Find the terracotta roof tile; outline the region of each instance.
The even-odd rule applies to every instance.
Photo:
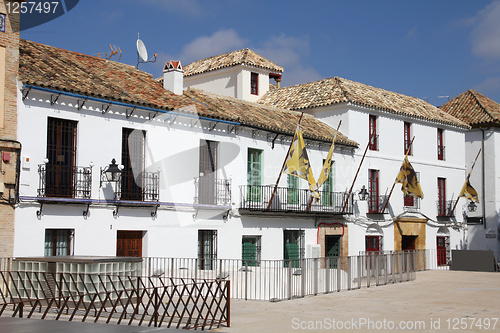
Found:
[[[116,101],[168,110],[176,109],[188,105],[192,102],[185,97],[176,95],[166,90],[156,82],[150,74],[136,69],[129,65],[65,50],[25,40],[20,40],[20,55],[19,74],[21,82],[25,84],[48,88]]]
[[[184,75],[185,77],[208,72],[223,68],[230,67],[243,64],[269,70],[275,72],[283,73],[283,68],[274,63],[251,50],[247,48],[245,49],[239,50],[223,54],[210,57],[193,62],[186,66],[184,66]]]
[[[469,124],[474,127],[483,125],[500,124],[500,104],[473,90],[467,90],[467,91],[459,95],[439,108],[451,115]]]
[[[290,135],[294,134],[301,112],[286,110],[237,99],[230,97],[215,94],[193,88],[188,88],[184,95],[191,98],[195,101],[206,106],[206,113],[204,116],[212,117],[214,113],[218,114],[222,114],[229,119],[240,122],[241,124]],[[332,141],[335,134],[336,130],[309,114],[305,114],[300,124],[305,138],[326,141]],[[352,146],[357,146],[358,144],[339,132],[336,139],[336,143]]]
[[[338,77],[318,81],[272,90],[271,90],[258,101],[262,104],[294,110],[298,110],[345,103],[350,103],[381,110],[400,115],[414,118],[438,122],[455,126],[468,128],[467,124],[452,116],[444,112],[438,108],[422,100],[417,98],[378,88],[357,82]]]
[[[300,112],[279,109],[217,95],[194,89],[188,89],[182,96],[176,95],[164,89],[160,83],[149,74],[136,69],[132,66],[61,49],[24,40],[20,42],[20,59],[19,76],[22,83],[89,96],[165,110],[179,109],[183,112],[197,114],[202,117],[238,122],[245,125],[286,134],[293,135]],[[335,133],[334,129],[312,116],[306,115],[302,121],[302,126],[305,138],[327,141],[331,141]],[[337,138],[337,142],[352,146],[358,146],[355,142],[340,134]]]

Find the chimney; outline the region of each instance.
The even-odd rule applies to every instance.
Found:
[[[171,61],[167,61],[164,66],[163,73],[163,88],[172,92],[177,95],[183,95],[183,75],[184,71],[182,65],[180,61]]]

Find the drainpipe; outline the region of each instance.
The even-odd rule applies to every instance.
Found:
[[[482,128],[479,129],[482,131],[482,211],[483,225],[485,230],[486,228],[486,215],[485,210],[486,206],[485,201],[485,152],[484,148],[485,144],[485,130]]]

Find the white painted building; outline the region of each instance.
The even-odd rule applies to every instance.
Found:
[[[332,192],[337,178],[332,176],[327,191],[308,209],[309,195],[304,181],[295,182],[284,174],[270,211],[266,211],[272,187],[278,176],[301,112],[282,110],[213,94],[191,88],[178,96],[166,90],[148,74],[126,65],[21,40],[21,55],[18,122],[19,140],[23,142],[20,203],[16,210],[15,257],[62,255],[93,256],[133,256],[203,258],[199,265],[209,269],[212,258],[278,259],[310,256],[317,245],[318,223],[343,222],[341,210],[347,194]],[[306,114],[301,123],[314,173],[318,176],[336,130]],[[333,174],[351,167],[357,144],[340,133],[336,140]],[[101,171],[122,165],[121,181],[109,181]],[[172,68],[182,69],[179,63],[166,63],[165,80],[169,80]],[[350,198],[344,210],[346,216],[353,212],[353,202]],[[338,235],[345,228],[337,226],[331,228]]]
[[[422,100],[337,77],[329,79],[269,91],[259,102],[265,104],[287,109],[307,112],[335,128],[341,120],[340,131],[360,144],[354,159],[355,166],[343,171],[342,181],[337,181],[337,190],[349,188],[366,147],[367,153],[353,188],[359,191],[365,186],[370,196],[366,202],[358,202],[355,216],[346,218],[350,223],[350,238],[355,239],[349,249],[350,253],[374,250],[379,251],[417,249],[437,249],[437,264],[447,263],[445,255],[451,249],[462,249],[464,245],[463,230],[463,206],[451,212],[455,200],[461,189],[465,173],[465,132],[470,128],[467,124],[447,114]],[[403,161],[413,137],[409,159],[420,180],[424,198],[420,199],[403,196],[400,184],[396,184],[388,202],[386,210],[382,211]],[[374,139],[368,144],[369,138],[373,133]]]
[[[201,267],[210,268],[210,258],[259,259],[290,259],[315,256],[355,255],[365,251],[387,251],[413,249],[438,249],[435,259],[438,264],[447,264],[449,249],[463,249],[463,205],[452,214],[450,208],[460,190],[465,174],[465,133],[468,125],[421,100],[338,78],[319,81],[299,86],[270,90],[270,78],[280,82],[282,68],[248,49],[201,60],[184,67],[178,62],[167,62],[162,81],[130,66],[22,40],[20,51],[20,77],[18,134],[23,146],[20,203],[16,213],[15,256],[74,255],[174,257],[200,258]],[[314,175],[318,177],[340,120],[342,124],[336,142],[330,179],[323,186],[319,201],[311,202],[305,180],[282,175],[274,200],[268,205],[302,110],[304,114],[301,124]],[[403,197],[398,183],[384,211],[385,201],[404,158],[405,146],[414,135],[415,139],[409,159],[419,176],[425,197],[421,200]],[[108,181],[100,170],[124,165],[119,182]],[[348,195],[370,135],[375,131],[377,135],[364,160],[352,192]],[[364,185],[371,197],[365,202],[357,197]],[[58,67],[52,60],[58,58]]]
[[[500,104],[473,90],[468,90],[451,100],[440,108],[446,112],[470,124],[472,129],[466,133],[465,139],[466,143],[466,162],[467,172],[470,172],[475,159],[478,158],[470,177],[470,183],[478,193],[479,203],[474,211],[466,211],[468,233],[467,231],[468,248],[472,250],[493,250],[500,254],[500,177],[497,166],[500,165],[500,133],[499,129],[500,119]],[[461,199],[462,205],[467,205],[471,202],[465,198]]]

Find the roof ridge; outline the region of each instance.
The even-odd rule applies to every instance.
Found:
[[[336,76],[335,75],[334,79],[336,86],[338,86],[341,91],[342,91],[342,94],[347,101],[352,103],[353,102],[351,98],[350,99],[350,94],[348,93],[346,88],[341,84],[344,79],[340,77]],[[334,88],[335,86],[334,87],[331,88]]]
[[[479,99],[476,94],[480,94],[478,92],[472,89],[470,89],[466,92],[469,92],[473,97],[485,113],[489,116],[492,121],[494,121],[497,119],[491,115],[491,114],[484,105]]]

